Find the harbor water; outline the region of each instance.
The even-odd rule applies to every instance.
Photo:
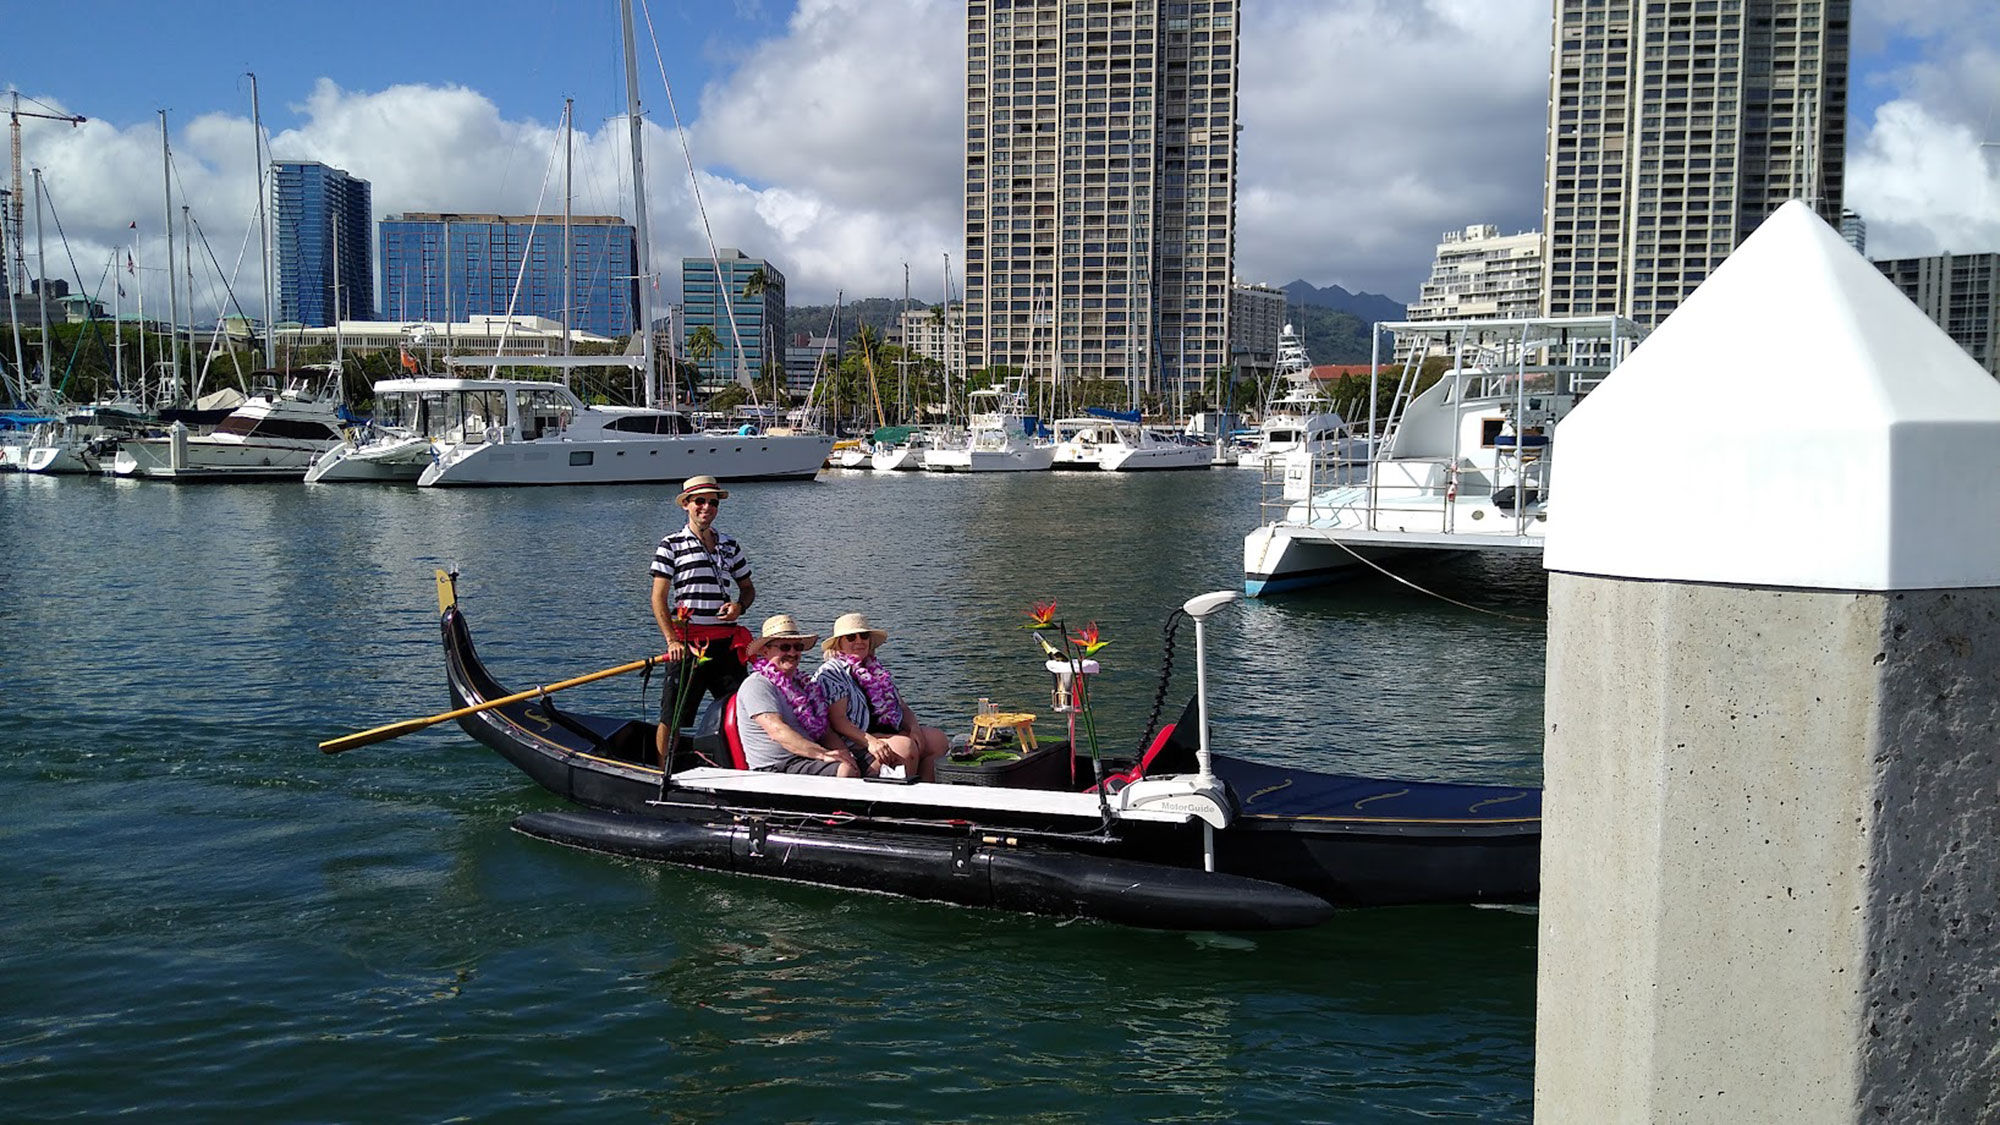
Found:
[[[514,815],[560,804],[450,724],[333,757],[316,751],[322,739],[447,708],[431,571],[451,567],[485,664],[511,687],[553,682],[658,652],[645,571],[654,542],[681,519],[668,487],[443,491],[355,485],[179,485],[15,475],[0,481],[0,1099],[8,1119],[491,1121],[1527,1121],[1531,1114],[1535,916],[1527,910],[1457,908],[1350,911],[1313,930],[1252,936],[1166,933],[974,910],[642,864],[550,846],[509,832]],[[892,634],[884,653],[924,720],[958,731],[982,696],[1007,709],[1047,712],[1049,681],[1024,622],[1031,604],[1052,598],[1072,631],[1094,620],[1109,643],[1094,694],[1103,741],[1129,753],[1154,704],[1168,613],[1189,595],[1241,586],[1241,537],[1255,521],[1258,481],[1245,471],[1119,477],[828,473],[815,483],[734,485],[717,523],[745,544],[760,592],[752,618],[788,611],[818,630],[856,609]],[[1240,606],[1210,618],[1207,653],[1218,750],[1328,770],[1466,782],[1539,783],[1543,638],[1540,570],[1523,562],[1449,564],[1453,595],[1512,616],[1479,614],[1379,580]],[[629,675],[563,693],[572,709],[641,715],[652,706]],[[1164,720],[1194,691],[1193,628],[1181,627]]]

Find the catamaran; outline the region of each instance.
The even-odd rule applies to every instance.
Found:
[[[1253,596],[1316,584],[1406,551],[1540,551],[1549,513],[1554,427],[1644,335],[1637,325],[1620,317],[1380,323],[1376,333],[1401,333],[1405,363],[1384,368],[1378,351],[1370,397],[1383,378],[1394,379],[1394,396],[1386,416],[1368,427],[1384,436],[1366,461],[1301,448],[1286,454],[1278,496],[1264,498],[1262,524],[1245,538],[1245,591]],[[1450,356],[1451,364],[1435,382],[1425,383],[1422,359],[1436,355]]]

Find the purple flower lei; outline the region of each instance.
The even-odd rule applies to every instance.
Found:
[[[861,685],[868,698],[874,723],[900,729],[903,721],[903,708],[891,672],[872,655],[858,658],[846,653],[838,653],[839,658],[849,665],[856,681]]]
[[[787,674],[769,658],[760,655],[753,660],[751,666],[754,672],[764,677],[778,689],[790,706],[803,734],[816,742],[826,734],[828,727],[828,705],[818,686],[805,678]]]

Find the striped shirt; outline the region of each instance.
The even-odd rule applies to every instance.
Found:
[[[651,575],[670,580],[670,603],[673,607],[688,606],[693,624],[723,624],[716,615],[731,598],[722,578],[726,574],[739,583],[752,577],[749,562],[736,541],[726,534],[716,530],[716,546],[711,552],[691,530],[684,528],[660,540],[650,568]]]

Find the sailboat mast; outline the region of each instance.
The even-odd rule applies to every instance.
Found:
[[[195,313],[192,256],[192,242],[191,207],[184,203],[181,207],[184,274],[186,286],[186,307],[188,318],[189,402],[198,399],[207,374],[206,365],[199,363],[198,358],[194,323]]]
[[[25,401],[27,386],[24,350],[16,307],[13,302],[18,298],[18,288],[10,287],[8,318],[12,334],[14,357],[13,383],[10,387],[10,396]],[[11,222],[18,223],[18,197],[10,196],[4,211],[0,211],[0,228],[8,227]],[[4,255],[5,247],[19,244],[19,230],[0,229],[0,255]]]
[[[163,171],[164,223],[166,238],[166,267],[165,276],[169,299],[168,331],[171,350],[169,374],[163,382],[161,401],[162,405],[174,402],[180,370],[180,357],[178,327],[179,312],[177,289],[174,278],[174,250],[171,158],[166,111],[162,109],[159,113]]]
[[[951,336],[949,324],[950,314],[951,275],[948,252],[943,252],[943,320],[945,332],[944,393],[944,415],[947,420],[951,418],[952,366],[952,357]],[[962,366],[963,353],[961,348],[960,354]]]
[[[643,164],[643,122],[636,63],[636,41],[630,0],[619,0],[623,39],[630,154],[632,168],[637,270],[637,306],[644,373],[644,397],[646,407],[657,407],[658,397],[653,362],[652,321],[649,296],[652,279]]]
[[[138,377],[136,382],[140,404],[145,403],[147,385],[146,332],[143,292],[143,282],[136,268],[137,237],[135,221],[133,225],[133,246],[128,252],[128,271],[134,278],[137,309],[137,367]]]
[[[344,314],[341,292],[340,254],[338,249],[340,245],[340,223],[339,214],[336,210],[331,216],[332,246],[336,249],[332,255],[333,313],[335,353],[334,362],[337,369],[343,364],[341,325]]]
[[[900,335],[902,352],[898,359],[899,389],[898,403],[899,407],[898,424],[908,424],[908,371],[910,350],[909,329],[910,284],[908,263],[904,263],[904,292]]]
[[[260,261],[265,324],[263,354],[265,368],[276,368],[274,331],[276,322],[271,267],[271,212],[268,204],[268,185],[267,165],[264,154],[258,84],[255,72],[247,72],[251,87],[255,156],[258,191],[257,213],[260,238]]]
[[[564,180],[562,268],[560,272],[563,296],[562,300],[563,356],[572,354],[572,335],[571,314],[573,295],[572,222],[573,132],[573,98],[566,98],[564,114]]]
[[[42,353],[40,386],[43,407],[52,405],[51,369],[52,359],[47,303],[48,281],[45,256],[45,242],[42,218],[43,204],[43,183],[41,170],[35,167],[32,171],[35,200],[35,227],[37,242],[37,289]]]
[[[115,399],[123,399],[123,374],[122,353],[123,349],[122,308],[123,286],[115,277],[118,266],[119,250],[114,247],[110,266],[112,278],[114,282],[113,295],[114,306],[112,324],[113,331],[112,370]]]

